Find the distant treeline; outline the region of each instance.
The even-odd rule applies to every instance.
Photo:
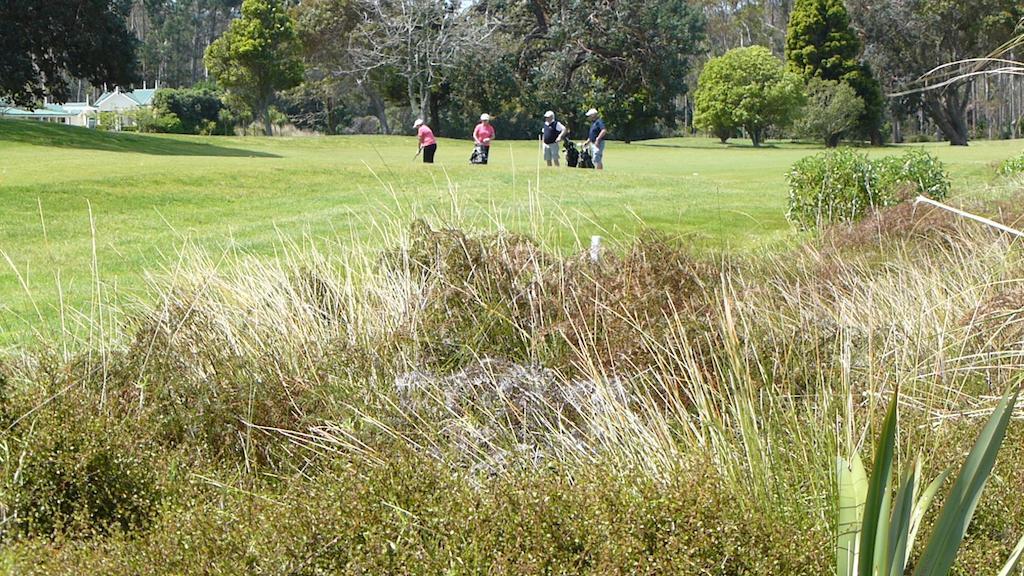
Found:
[[[787,38],[794,12],[816,13],[821,21],[831,24],[837,10],[845,10],[859,45],[856,58],[871,70],[884,95],[904,92],[929,70],[951,61],[987,55],[1019,32],[1024,11],[1016,0],[906,2],[893,0],[606,0],[597,2],[578,0],[280,0],[288,7],[304,49],[305,83],[276,97],[275,109],[299,128],[321,132],[406,132],[415,117],[424,117],[440,135],[465,136],[481,111],[493,114],[498,132],[506,137],[535,137],[541,112],[553,108],[574,127],[583,125],[582,111],[593,105],[602,111],[612,128],[612,138],[628,139],[693,132],[694,91],[705,62],[734,48],[763,44],[780,59],[787,57]],[[964,80],[943,89],[941,99],[922,94],[887,98],[875,132],[887,140],[1021,137],[1024,96],[1020,76],[992,74]],[[139,39],[138,63],[144,83],[164,87],[189,87],[209,79],[202,55],[240,13],[242,0],[134,0],[128,16],[129,27]],[[1012,60],[1019,54],[1012,50],[1003,56]],[[90,88],[79,83],[79,97]]]

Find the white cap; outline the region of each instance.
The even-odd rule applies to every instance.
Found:
[[[598,111],[594,108],[590,108],[586,113],[586,116],[589,116],[598,115]]]
[[[413,127],[416,128],[417,128],[425,123],[424,122],[423,119],[417,119],[414,123]]]
[[[483,113],[482,115],[481,113],[480,120],[483,121],[488,121],[492,118],[487,113]]]
[[[554,118],[555,115],[553,111],[549,110],[550,111],[545,112],[544,117],[547,118]]]

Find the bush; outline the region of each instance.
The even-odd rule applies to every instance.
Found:
[[[865,108],[864,102],[848,84],[812,78],[807,84],[807,92],[808,102],[801,117],[796,126],[797,133],[803,137],[819,139],[831,148],[835,148],[844,133],[855,127]]]
[[[84,536],[144,528],[155,515],[160,497],[155,478],[144,451],[117,423],[100,418],[80,418],[67,413],[43,415],[20,442],[21,454],[18,469],[4,480],[11,495],[10,508],[14,527],[23,534],[50,537],[63,534]]]
[[[878,187],[891,195],[895,194],[897,202],[910,195],[924,195],[937,200],[946,199],[950,190],[950,181],[941,161],[923,150],[913,149],[900,156],[890,156],[875,161]]]
[[[950,184],[942,163],[924,150],[912,150],[901,156],[894,156],[872,161],[864,154],[842,148],[802,159],[795,164],[788,175],[790,199],[786,218],[804,228],[814,228],[824,223],[849,222],[858,220],[870,210],[892,205],[918,194],[941,200],[948,195]]]
[[[746,130],[756,147],[761,144],[769,129],[788,126],[802,105],[804,97],[799,77],[785,69],[784,65],[764,46],[734,49],[708,62],[700,76],[695,96],[696,114],[694,122],[697,127],[715,135],[725,142],[731,134],[740,128]]]
[[[1024,173],[1024,153],[1006,160],[1000,165],[999,174],[1005,176],[1011,176]]]
[[[155,116],[168,119],[154,123],[154,130],[161,132],[197,134],[209,131],[209,125],[217,122],[221,110],[224,106],[218,95],[211,90],[203,88],[194,89],[160,89],[154,96],[153,108]],[[169,120],[173,116],[174,121]]]

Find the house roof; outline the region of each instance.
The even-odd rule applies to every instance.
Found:
[[[0,116],[13,117],[34,117],[38,118],[45,117],[64,117],[77,115],[77,113],[68,111],[57,105],[48,104],[41,108],[29,110],[2,105],[0,105]]]
[[[73,102],[64,104],[61,107],[65,110],[74,114],[93,112],[97,111],[98,109],[90,105],[86,102]]]
[[[118,89],[113,92],[105,92],[96,100],[95,104],[98,105],[115,94],[121,94],[129,98],[137,103],[141,106],[147,106],[151,105],[156,89],[139,89],[127,92],[120,92]]]

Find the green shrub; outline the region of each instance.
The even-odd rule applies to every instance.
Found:
[[[155,475],[150,467],[146,452],[133,441],[134,434],[128,433],[115,422],[104,419],[85,419],[65,412],[46,415],[34,422],[20,442],[11,444],[19,449],[18,465],[5,480],[13,526],[22,534],[50,537],[62,534],[81,536],[143,529],[155,515],[160,497]]]
[[[163,89],[157,91],[154,97],[153,108],[159,117],[174,117],[178,122],[167,122],[158,126],[156,131],[195,134],[212,133],[211,123],[215,128],[220,113],[224,106],[219,96],[211,89],[201,88]]]
[[[840,149],[808,157],[797,162],[788,175],[790,196],[787,217],[792,221],[806,227],[813,227],[822,222],[857,220],[872,206],[876,204],[872,164],[865,154],[849,149]]]
[[[950,181],[942,162],[924,150],[913,149],[900,156],[889,156],[875,161],[878,187],[890,196],[895,196],[893,203],[903,200],[903,196],[924,195],[937,200],[942,200],[948,196],[950,189]]]
[[[950,189],[949,179],[942,162],[923,150],[911,150],[903,155],[871,160],[864,154],[848,149],[839,149],[804,158],[795,164],[788,175],[790,197],[787,219],[804,228],[814,228],[822,224],[857,221],[870,210],[893,205],[903,200],[921,194],[937,199],[945,199]]]
[[[62,572],[142,575],[167,573],[336,575],[355,574],[698,574],[725,576],[741,574],[816,575],[826,573],[828,530],[798,517],[778,517],[743,508],[722,487],[711,470],[694,470],[664,484],[640,477],[616,478],[598,464],[570,476],[555,466],[475,483],[430,459],[403,452],[382,465],[335,469],[328,473],[315,473],[289,490],[261,488],[267,498],[253,498],[238,491],[217,492],[199,488],[190,493],[188,505],[168,511],[151,531],[132,540],[123,536],[87,543],[72,543],[49,550],[18,542],[17,562],[26,568],[41,565],[40,573]]]
[[[1024,173],[1024,153],[1022,153],[1006,160],[1002,163],[999,169],[999,174],[1005,176],[1011,176]]]

